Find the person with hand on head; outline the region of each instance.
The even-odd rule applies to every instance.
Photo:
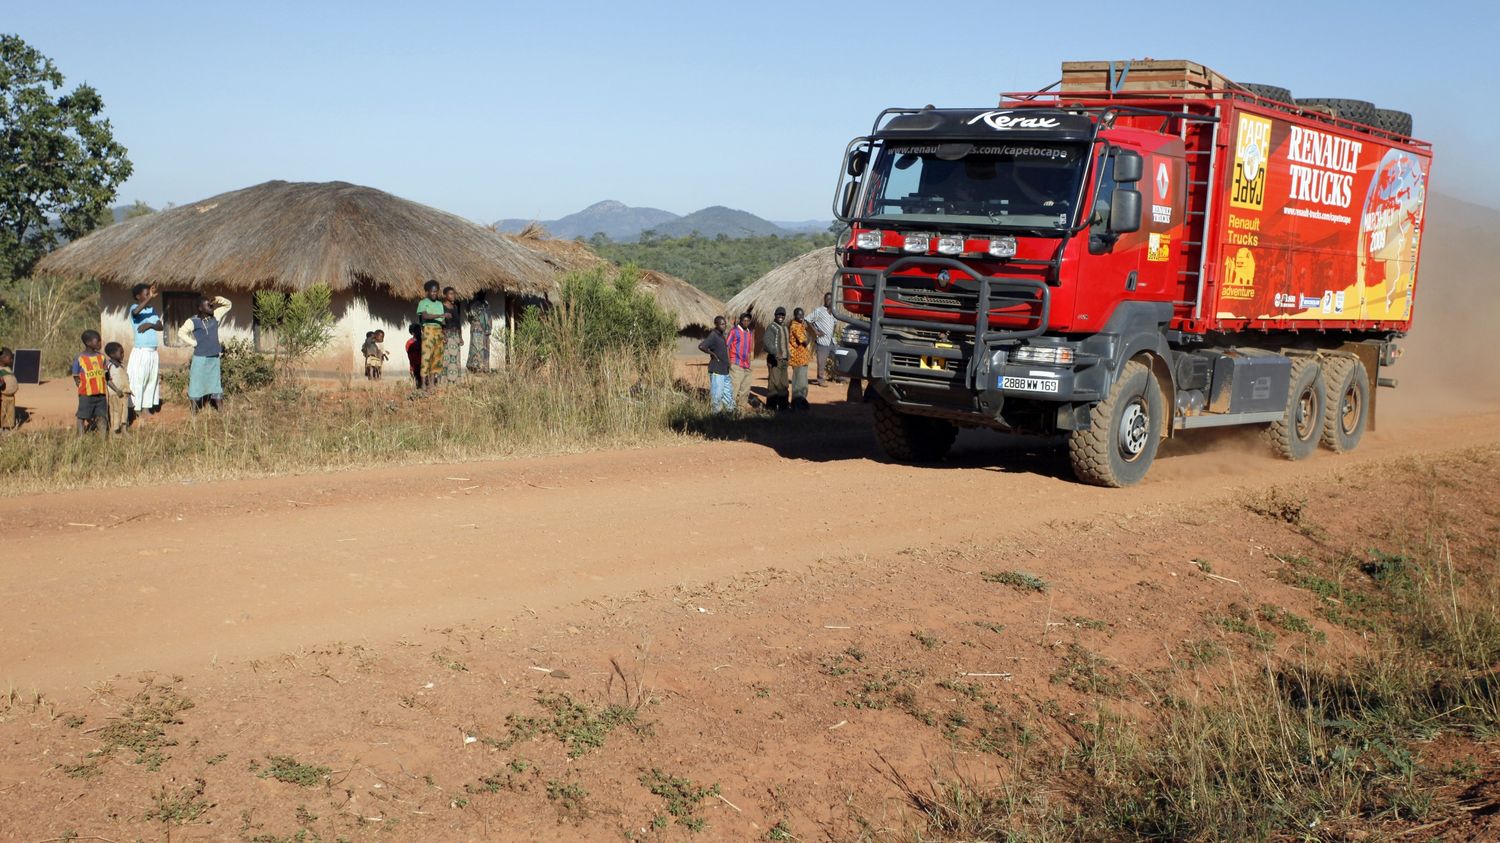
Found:
[[[151,303],[158,293],[157,284],[135,284],[131,293],[135,303],[128,311],[132,326],[132,342],[126,372],[134,388],[131,395],[131,404],[138,418],[160,411],[159,349],[164,329],[164,322],[159,312]]]
[[[766,328],[763,339],[768,369],[767,392],[767,407],[771,409],[786,409],[789,405],[788,399],[790,342],[786,317],[787,313],[785,307],[776,307],[773,320]]]
[[[227,298],[202,296],[198,300],[197,312],[178,329],[178,339],[185,345],[194,348],[190,366],[188,396],[192,412],[197,413],[206,402],[216,410],[221,410],[223,397],[220,330],[221,321],[232,305]]]
[[[711,411],[715,414],[732,412],[735,406],[730,371],[729,352],[725,335],[727,320],[722,316],[715,316],[713,329],[698,345],[699,350],[709,355],[708,368]]]

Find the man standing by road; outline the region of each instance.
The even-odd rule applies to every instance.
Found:
[[[735,327],[729,331],[726,341],[729,357],[734,404],[737,410],[745,406],[749,399],[750,393],[754,338],[751,328],[751,314],[746,312],[741,314]]]
[[[714,328],[698,345],[699,350],[709,355],[708,365],[711,409],[714,414],[729,413],[734,410],[735,404],[730,374],[729,352],[725,336],[727,321],[724,316],[716,316],[714,320]]]
[[[766,328],[763,338],[768,369],[767,394],[767,407],[774,410],[786,409],[789,404],[787,394],[789,383],[789,358],[790,352],[789,335],[786,323],[786,309],[778,306],[774,312],[774,319]]]
[[[810,314],[809,319],[816,335],[815,344],[817,375],[813,382],[820,386],[824,384],[824,378],[828,376],[828,367],[833,348],[835,330],[837,322],[832,312],[832,293],[825,293],[822,306],[818,307]],[[839,380],[835,376],[834,383]]]
[[[133,329],[133,340],[126,372],[132,385],[131,402],[138,419],[160,410],[159,363],[159,348],[164,326],[161,316],[151,303],[157,294],[157,285],[135,284],[131,293],[136,304],[128,310]]]

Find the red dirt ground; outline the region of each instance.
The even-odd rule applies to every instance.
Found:
[[[692,837],[679,826],[651,829],[667,804],[638,781],[649,768],[722,788],[699,807],[709,839],[758,839],[783,818],[799,839],[848,839],[855,812],[877,826],[908,823],[884,764],[915,777],[954,753],[998,777],[993,759],[972,756],[898,706],[860,708],[862,683],[892,678],[920,689],[916,706],[936,714],[967,704],[933,684],[946,678],[976,684],[1010,731],[1093,706],[1091,699],[1051,680],[1075,642],[1101,655],[1121,675],[1168,670],[1181,643],[1216,634],[1205,618],[1232,603],[1274,603],[1308,614],[1309,596],[1275,580],[1272,553],[1302,553],[1310,539],[1247,511],[1242,502],[1274,486],[1311,497],[1310,518],[1350,547],[1434,512],[1471,527],[1478,547],[1500,515],[1500,408],[1409,414],[1388,400],[1381,426],[1356,453],[1285,464],[1263,454],[1251,435],[1174,442],[1143,486],[1125,491],[1088,488],[1068,480],[1065,457],[1035,442],[966,434],[947,466],[918,468],[881,462],[868,435],[810,433],[767,444],[728,442],[561,457],[4,499],[0,673],[14,691],[0,718],[0,839],[43,840],[72,832],[115,840],[287,839],[302,828],[324,840],[618,839],[622,833]],[[591,706],[639,702],[644,731],[621,726],[577,759],[546,733],[501,750],[508,715],[539,715],[538,694],[564,692]],[[69,776],[145,682],[173,688],[194,704],[165,729],[167,759],[153,772],[123,748],[107,756],[91,779]],[[325,782],[305,788],[256,775],[277,754],[332,769]],[[147,818],[156,797],[195,790],[209,807],[184,826]],[[1031,596],[980,580],[978,572],[1014,568],[1041,575],[1052,588]],[[1476,472],[1429,483],[1426,465],[1472,448]],[[583,785],[585,817],[565,818],[547,783]],[[1333,652],[1359,647],[1347,631],[1325,626]],[[1216,580],[1190,563],[1211,558]],[[504,776],[517,756],[534,766]]]

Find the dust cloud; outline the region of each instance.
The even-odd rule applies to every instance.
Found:
[[[1398,343],[1404,355],[1382,375],[1399,380],[1398,388],[1378,390],[1377,422],[1418,421],[1436,414],[1472,412],[1500,407],[1500,284],[1500,209],[1485,207],[1433,193],[1427,202],[1424,238],[1421,247],[1412,332]]]

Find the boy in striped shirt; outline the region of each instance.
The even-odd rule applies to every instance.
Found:
[[[101,351],[102,339],[98,331],[90,329],[80,335],[85,351],[76,357],[71,366],[72,375],[78,390],[77,432],[80,436],[87,430],[107,431],[109,427],[109,410],[106,395],[107,359]]]

